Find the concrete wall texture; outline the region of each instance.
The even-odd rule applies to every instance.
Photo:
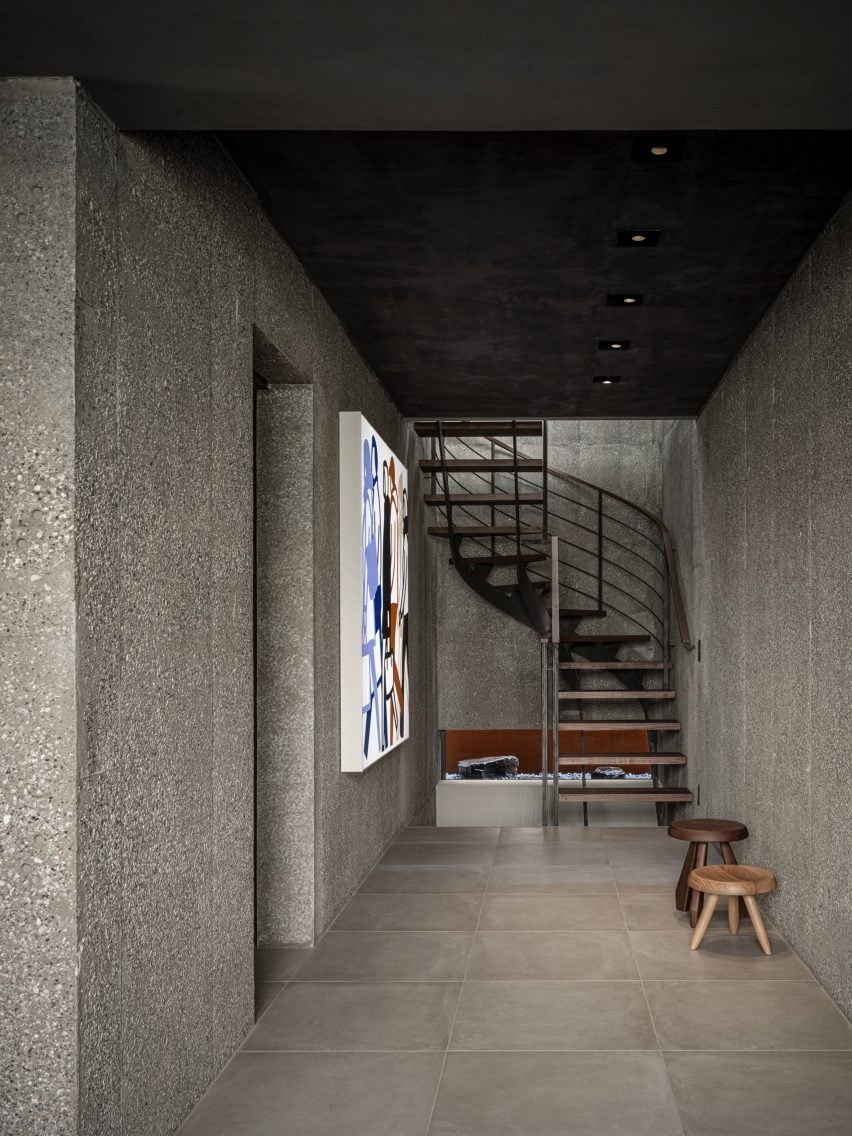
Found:
[[[852,780],[849,775],[850,693],[852,686],[852,548],[850,542],[852,503],[852,389],[849,382],[852,321],[852,200],[847,200],[777,298],[694,425],[678,423],[666,439],[665,506],[683,551],[690,544],[691,588],[698,605],[695,634],[702,639],[702,660],[689,660],[684,682],[692,700],[686,744],[703,786],[699,815],[731,816],[748,824],[751,838],[738,850],[741,860],[771,866],[779,879],[779,890],[765,901],[770,914],[840,1007],[852,1015],[852,975],[848,964],[852,925],[848,867],[852,854]]]
[[[173,1132],[244,1035],[252,1019],[253,887],[253,637],[252,488],[253,326],[312,392],[312,531],[300,530],[313,549],[313,696],[296,707],[297,730],[314,717],[316,838],[300,851],[315,897],[299,894],[291,927],[265,933],[309,940],[326,927],[403,823],[428,814],[434,776],[432,573],[421,528],[412,538],[422,553],[412,590],[414,716],[410,743],[358,779],[337,770],[337,411],[360,408],[404,458],[416,456],[406,426],[223,152],[208,137],[120,134],[69,82],[11,81],[1,87],[2,172],[4,385],[3,516],[13,520],[3,533],[4,629],[13,666],[4,678],[4,795],[3,967],[12,1000],[3,1021],[3,1132],[164,1136]],[[283,804],[291,788],[281,776],[269,794]]]
[[[449,564],[445,548],[439,548],[438,625],[439,722],[442,729],[505,728],[538,728],[540,724],[540,641],[533,631],[511,620],[468,587]],[[548,427],[549,466],[600,485],[658,514],[662,505],[662,439],[669,423],[661,420],[551,420]],[[538,456],[534,441],[522,440],[521,451]],[[615,630],[615,619],[611,615],[607,630]],[[637,631],[635,627],[624,624],[626,630]],[[623,716],[615,708],[612,716]],[[629,543],[631,535],[622,534]],[[470,485],[481,492],[483,487]]]

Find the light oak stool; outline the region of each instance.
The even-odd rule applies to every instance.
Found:
[[[698,949],[712,918],[721,896],[728,896],[728,920],[731,934],[736,935],[739,929],[739,899],[743,899],[761,948],[766,955],[771,955],[771,946],[755,896],[774,891],[777,885],[775,875],[766,868],[732,864],[724,864],[694,869],[688,877],[689,886],[707,897],[689,944],[691,950]]]
[[[690,927],[696,927],[703,900],[702,893],[689,887],[688,880],[691,871],[706,865],[708,846],[713,843],[717,844],[724,864],[736,864],[737,860],[730,846],[732,842],[748,838],[748,828],[738,821],[709,818],[695,818],[674,822],[669,826],[668,833],[670,837],[689,842],[683,865],[676,889],[676,910],[690,912]]]

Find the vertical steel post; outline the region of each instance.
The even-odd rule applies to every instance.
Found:
[[[603,609],[603,494],[601,490],[598,490],[598,523],[597,546],[598,570],[597,576],[598,594],[598,610]]]
[[[548,781],[549,769],[548,764],[549,722],[548,717],[549,661],[548,642],[547,638],[541,638],[541,770],[542,792],[542,827],[547,827],[549,822],[548,811]]]
[[[557,827],[559,823],[559,801],[560,699],[560,652],[561,630],[560,607],[559,550],[558,537],[554,534],[551,538],[551,624],[552,718],[553,722],[552,735],[552,759],[553,780],[551,818],[551,823]]]

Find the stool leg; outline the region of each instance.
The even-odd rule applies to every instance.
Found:
[[[763,951],[767,955],[771,955],[771,946],[762,917],[756,899],[752,896],[745,896],[744,900],[756,934],[759,943]]]
[[[689,908],[689,897],[688,876],[694,866],[695,857],[697,846],[695,842],[690,842],[685,857],[681,873],[676,888],[676,910],[686,912]]]
[[[705,903],[699,920],[691,938],[689,946],[691,951],[698,949],[713,916],[719,899],[719,895],[711,894],[706,897]]]
[[[690,900],[690,923],[692,928],[696,927],[703,902],[703,893],[692,888]],[[707,843],[698,843],[696,847],[696,853],[693,867],[696,869],[704,867],[706,863],[707,853]]]
[[[719,849],[725,864],[738,864],[737,859],[729,843],[719,843]],[[741,897],[738,904],[741,917],[747,917],[747,909]]]
[[[740,920],[740,901],[738,897],[731,896],[728,900],[728,920],[730,933],[733,935],[738,935]]]

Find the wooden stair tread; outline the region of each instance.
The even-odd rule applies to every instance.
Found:
[[[559,612],[561,619],[603,618],[607,615],[606,609],[594,609],[574,608],[560,607]]]
[[[491,555],[464,556],[465,564],[475,564],[497,566],[514,566],[517,561],[516,555],[506,555],[497,554]],[[522,552],[521,556],[522,562],[529,563],[545,561],[548,557],[543,553]]]
[[[561,643],[587,643],[591,644],[602,643],[634,643],[650,641],[651,636],[646,634],[572,634],[561,636]]]
[[[440,421],[444,437],[472,437],[513,436],[513,420],[499,420],[454,420]],[[542,436],[543,426],[542,420],[516,420],[515,424],[517,436],[536,437]],[[414,422],[415,432],[421,437],[438,437],[438,429],[436,420],[428,420]]]
[[[599,690],[559,691],[559,698],[567,700],[597,700],[601,701],[624,700],[668,700],[676,698],[676,692],[672,690],[620,690]]]
[[[678,731],[681,727],[680,721],[671,720],[646,720],[588,720],[566,721],[560,722],[560,731],[587,731],[591,732],[604,731],[634,730],[651,731]]]
[[[543,495],[540,491],[528,494],[500,493],[451,493],[449,497],[450,504],[457,505],[503,505],[519,503],[523,505],[532,504],[539,504],[543,502]],[[446,498],[444,494],[436,493],[424,495],[424,502],[429,505],[440,506],[446,504]]]
[[[631,660],[626,661],[618,660],[610,661],[595,661],[559,662],[560,669],[583,671],[582,670],[594,671],[613,670],[662,670],[665,666],[664,662]]]
[[[540,471],[543,467],[542,459],[519,458],[516,464],[512,459],[472,458],[470,459],[447,459],[446,468],[450,471],[466,472],[489,471],[512,471],[516,468],[520,471]],[[438,459],[424,459],[419,462],[420,469],[427,471],[441,471],[443,467],[442,462]]]
[[[560,784],[559,793],[560,798],[587,802],[598,801],[632,800],[638,798],[652,802],[691,802],[694,796],[689,789],[662,788],[645,785],[635,785],[629,788],[619,783],[618,788],[604,789],[588,788],[572,789]]]
[[[518,531],[515,526],[454,526],[455,536],[464,537],[495,536],[515,537],[519,532],[522,538],[541,534],[541,529],[528,529],[523,527]],[[429,535],[449,537],[449,529],[445,526],[434,526],[427,529]]]
[[[559,768],[572,768],[593,765],[612,765],[617,766],[640,765],[683,765],[687,763],[687,758],[684,754],[634,753],[607,753],[601,754],[579,753],[559,753]]]

